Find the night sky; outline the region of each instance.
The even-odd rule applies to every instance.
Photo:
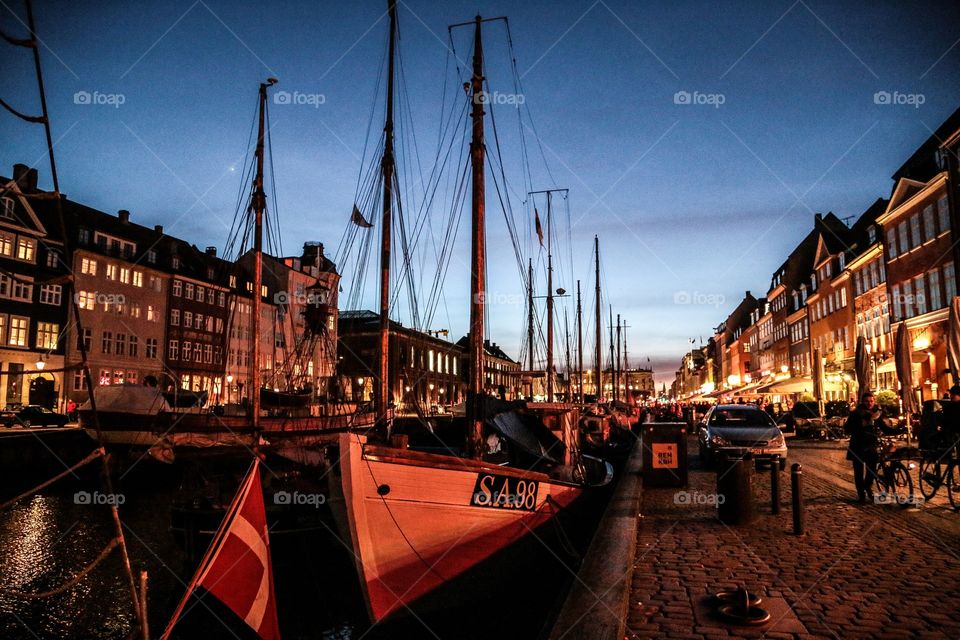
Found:
[[[515,214],[521,222],[521,249],[541,266],[543,258],[532,232],[518,141],[524,131],[534,189],[569,187],[570,239],[564,205],[559,206],[556,286],[572,291],[577,277],[592,291],[592,234],[600,235],[605,296],[628,323],[632,363],[651,359],[660,381],[669,380],[690,337],[705,338],[749,290],[763,296],[772,272],[811,226],[815,211],[856,217],[879,196],[889,197],[892,173],[960,103],[960,5],[954,1],[934,2],[538,2],[399,2],[406,144],[415,140],[423,168],[436,156],[441,101],[454,95],[457,59],[448,51],[447,25],[483,16],[508,15],[524,104],[536,127],[520,126],[513,104],[495,106]],[[272,75],[281,80],[276,90],[306,96],[301,104],[271,104],[273,163],[284,253],[297,253],[303,240],[321,240],[334,255],[354,202],[368,127],[379,130],[382,111],[376,93],[387,32],[386,2],[34,2],[62,190],[71,198],[108,212],[129,208],[134,222],[157,225],[196,244],[224,246],[236,205],[259,82]],[[490,309],[490,337],[516,357],[525,325],[516,261],[499,206],[489,205],[489,286],[502,303]],[[449,328],[454,340],[467,330],[468,230],[465,217],[433,328]],[[26,124],[0,113],[0,168],[8,176],[15,161],[40,167],[42,187],[50,188],[42,128]],[[0,43],[1,97],[23,112],[40,112],[30,52]],[[492,22],[484,32],[489,87],[508,96],[514,91],[505,28]],[[0,25],[11,36],[24,37],[22,3],[5,0]],[[453,33],[462,76],[473,38],[469,30]],[[424,241],[418,263],[429,267],[434,245]],[[446,214],[439,206],[433,232],[438,235]],[[420,181],[410,163],[404,180]],[[345,290],[354,275],[343,269]]]

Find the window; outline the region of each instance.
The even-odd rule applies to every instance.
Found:
[[[31,283],[25,282],[19,279],[13,279],[10,288],[10,296],[12,299],[26,302],[32,302],[33,294],[33,286]]]
[[[174,280],[173,284],[172,293],[173,297],[180,297],[182,293],[182,282],[178,280]]]
[[[125,378],[127,384],[131,384],[135,385],[138,381],[138,373],[135,371],[127,371]]]
[[[132,282],[133,286],[139,287],[143,287],[143,272],[139,271],[133,271],[132,278]]]
[[[106,271],[106,277],[111,280],[116,280],[118,276],[118,268],[116,264],[107,264]]]
[[[179,269],[181,264],[180,260],[178,256],[173,256],[171,259],[171,265],[174,270]]]
[[[184,297],[189,300],[194,300],[194,285],[191,283],[185,283]]]
[[[73,390],[78,391],[86,389],[86,381],[85,376],[83,370],[76,370],[73,375]]]
[[[7,232],[0,232],[0,255],[9,256],[13,256],[13,249],[15,242],[15,235]]]
[[[125,378],[125,372],[122,370],[114,370],[113,375],[113,384],[121,385],[124,384]]]
[[[265,298],[268,297],[268,289],[266,285],[262,285],[261,288],[261,297]]]
[[[10,320],[7,344],[10,346],[23,347],[27,347],[27,338],[29,330],[29,321],[26,317],[10,316]]]
[[[872,245],[877,242],[877,229],[876,225],[871,225],[868,229],[868,244]]]
[[[940,288],[940,271],[935,269],[928,272],[927,277],[930,295],[930,310],[936,310],[942,308],[943,306]]]
[[[81,273],[88,275],[95,276],[97,272],[97,264],[96,260],[85,258],[81,258]]]
[[[107,369],[101,369],[99,376],[99,386],[107,386],[111,385],[112,377],[111,370]]]
[[[914,280],[914,285],[916,298],[916,302],[915,306],[917,315],[924,315],[927,311],[927,305],[925,281],[925,275],[920,273]]]
[[[78,240],[80,244],[88,244],[90,241],[90,230],[81,228],[78,232]]]
[[[891,296],[893,305],[892,309],[893,313],[893,320],[898,321],[903,318],[902,303],[903,302],[900,289],[900,285],[893,285],[891,288]]]
[[[42,322],[38,322],[37,327],[36,348],[52,350],[57,348],[59,333],[59,325],[54,323]]]
[[[199,302],[203,302],[205,294],[205,287],[200,285],[196,286],[196,300]]]
[[[913,247],[920,246],[923,242],[923,238],[921,237],[920,222],[920,214],[911,216],[910,221],[910,226],[912,245]]]
[[[202,358],[203,346],[201,343],[197,342],[198,343],[194,343],[194,361],[199,363],[202,362]]]
[[[217,301],[218,306],[223,307],[225,306],[225,293],[221,291],[218,295],[218,303]]]
[[[206,345],[204,348],[204,362],[210,364],[213,360],[213,352],[212,345]]]
[[[897,228],[900,252],[902,254],[908,252],[911,248],[908,237],[907,221],[906,221],[899,224]]]
[[[887,230],[887,253],[888,259],[894,259],[897,255],[896,233],[894,229],[892,228]]]
[[[197,313],[196,315],[194,328],[199,329],[203,329],[204,325],[204,314]]]
[[[924,242],[928,241],[934,238],[938,234],[936,234],[934,214],[933,205],[928,205],[923,211]]]
[[[36,243],[32,238],[19,237],[17,245],[17,258],[24,261],[34,262],[34,258]]]
[[[947,197],[943,196],[938,201],[937,205],[938,211],[939,227],[940,233],[950,230],[949,216],[947,204]]]
[[[230,275],[229,278],[229,285],[232,289],[237,287],[237,279],[235,275]]]
[[[116,337],[115,350],[115,354],[119,356],[125,355],[126,351],[126,335],[122,333],[117,333]]]
[[[176,340],[170,340],[168,346],[168,359],[172,361],[179,359],[179,342]]]
[[[129,268],[121,267],[119,271],[120,277],[120,282],[124,284],[130,284],[131,280],[131,273]]]
[[[952,261],[943,266],[944,277],[945,297],[947,301],[952,302],[957,293],[954,265]]]
[[[158,321],[158,312],[154,309],[153,305],[147,305],[147,321]]]
[[[179,326],[180,320],[180,309],[172,309],[170,315],[170,326]]]
[[[146,254],[146,259],[148,263],[152,264],[156,264],[157,258],[157,252],[153,249],[149,249]]]
[[[215,302],[216,292],[212,289],[208,289],[207,292],[207,303],[211,305],[215,304]]]
[[[149,279],[149,284],[150,288],[157,292],[162,292],[162,284],[160,278],[155,276],[151,275]]]
[[[193,313],[189,311],[184,311],[183,316],[183,323],[185,327],[192,327],[193,321]]]
[[[139,303],[135,302],[131,303],[129,311],[130,316],[134,318],[141,318],[141,308]]]
[[[57,268],[60,262],[60,257],[57,251],[52,249],[48,249],[46,253],[46,266],[49,268]]]
[[[216,333],[221,334],[223,333],[224,323],[223,324],[223,319],[217,317],[216,322]]]
[[[148,338],[146,341],[145,352],[145,356],[148,358],[156,358],[158,346],[156,338]]]
[[[112,332],[105,331],[102,335],[102,346],[101,351],[105,354],[110,354],[112,351],[112,347],[113,339]]]
[[[13,198],[9,197],[2,197],[2,208],[0,208],[0,217],[13,220],[15,219],[14,210],[15,212],[15,202]]]
[[[139,339],[136,335],[131,335],[128,344],[129,348],[128,352],[131,357],[139,357]]]
[[[92,338],[92,329],[88,327],[83,329],[83,333],[77,335],[77,351],[82,350],[88,352],[91,350]]]
[[[908,280],[902,283],[904,310],[904,318],[909,318],[914,316],[914,298],[912,281]]]

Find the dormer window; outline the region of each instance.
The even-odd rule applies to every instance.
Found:
[[[0,217],[6,219],[15,220],[15,202],[13,198],[9,197],[2,197],[2,207],[0,207]]]
[[[179,269],[181,265],[181,264],[180,260],[178,256],[172,256],[171,261],[171,265],[173,269]]]
[[[868,244],[872,245],[877,242],[877,229],[876,225],[871,225],[868,229]]]

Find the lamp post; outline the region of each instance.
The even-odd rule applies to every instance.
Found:
[[[231,373],[226,376],[227,388],[227,404],[230,404],[231,398],[231,390],[234,377]]]

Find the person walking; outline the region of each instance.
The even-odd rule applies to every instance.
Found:
[[[848,416],[844,430],[850,437],[846,458],[852,462],[855,484],[859,502],[865,503],[873,500],[873,490],[879,459],[879,452],[881,424],[881,412],[871,391],[867,391],[862,395],[860,404]]]

